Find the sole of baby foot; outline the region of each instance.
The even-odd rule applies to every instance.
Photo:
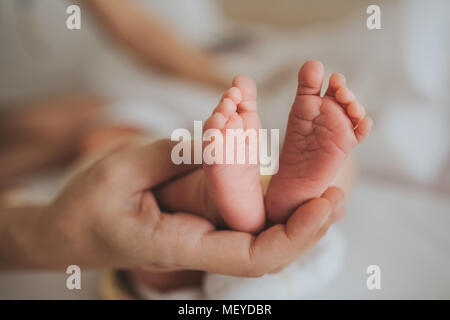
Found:
[[[320,96],[324,75],[324,68],[322,63],[316,60],[307,61],[301,68],[298,77],[298,90],[289,116],[285,138],[282,151],[280,155],[279,170],[277,174],[273,176],[267,191],[265,202],[269,221],[276,223],[283,223],[297,207],[308,200],[320,196],[330,184],[338,172],[347,156],[351,153],[352,149],[369,135],[372,127],[372,120],[365,116],[364,108],[355,100],[355,96],[346,86],[346,82],[343,75],[336,73],[330,77],[329,86],[324,96]]]
[[[251,78],[242,74],[234,78],[232,87],[226,91],[210,118],[205,123],[204,128],[205,134],[210,129],[215,129],[220,132],[223,140],[222,159],[221,163],[204,164],[204,170],[207,195],[207,201],[212,204],[227,226],[234,230],[255,233],[261,230],[265,224],[264,204],[259,172],[258,130],[260,126],[260,122],[256,108],[256,99],[257,93],[255,84]],[[253,130],[255,134],[253,139],[249,136],[245,138],[245,157],[244,164],[237,160],[236,155],[232,156],[233,161],[229,162],[229,152],[226,147],[235,137],[226,133],[231,130],[245,134]],[[235,151],[235,146],[230,150]],[[256,150],[252,147],[256,145]]]

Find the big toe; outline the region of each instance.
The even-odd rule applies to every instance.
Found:
[[[255,84],[253,80],[250,76],[244,75],[239,75],[234,78],[232,83],[233,87],[236,87],[240,89],[242,96],[242,101],[252,101],[256,100],[257,94],[257,89]]]
[[[305,62],[301,68],[298,75],[298,95],[320,95],[321,90],[324,77],[324,66],[320,61],[316,60],[310,60]]]

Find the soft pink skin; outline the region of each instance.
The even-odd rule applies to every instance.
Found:
[[[232,230],[256,233],[265,226],[266,215],[271,222],[279,223],[284,221],[299,205],[312,198],[319,197],[330,184],[353,147],[369,134],[372,122],[369,118],[364,118],[364,108],[356,102],[353,93],[345,87],[345,78],[339,74],[333,74],[330,79],[330,84],[325,96],[320,97],[324,71],[322,63],[313,60],[305,63],[299,73],[299,89],[289,119],[285,142],[280,158],[279,172],[272,179],[267,192],[265,202],[265,211],[258,164],[220,164],[204,165],[202,169],[175,180],[155,190],[155,194],[161,206],[170,212],[187,211],[206,217],[218,225],[225,225]],[[240,75],[233,80],[232,88],[226,91],[210,118],[205,122],[204,131],[212,128],[219,129],[226,139],[225,130],[241,128],[245,130],[250,128],[259,129],[260,123],[256,110],[256,87],[251,77]]]
[[[272,177],[266,197],[266,211],[269,220],[276,223],[285,221],[303,203],[312,198],[320,197],[334,178],[350,151],[370,133],[372,122],[370,118],[364,118],[364,108],[356,102],[353,94],[345,86],[345,78],[339,74],[332,74],[329,87],[324,97],[319,96],[323,80],[323,67],[321,63],[313,60],[304,64],[299,73],[299,89],[290,114],[285,141],[280,158],[280,165],[278,174]],[[265,226],[265,214],[258,165],[239,165],[213,164],[172,182],[155,192],[161,205],[173,211],[186,210],[202,215],[217,223],[223,219],[229,228],[237,231],[258,232]],[[205,130],[212,128],[223,130],[227,128],[260,128],[260,123],[256,111],[256,88],[252,80],[246,76],[237,76],[233,82],[233,87],[224,94],[219,104],[205,124]],[[159,274],[142,273],[140,279],[151,287],[160,287]],[[166,279],[161,283],[166,288],[172,288],[181,281],[177,278],[172,284]],[[342,206],[329,221],[343,216],[344,210]],[[300,230],[306,225],[303,221],[294,230]],[[271,228],[287,228],[286,226],[278,225]],[[272,239],[271,243],[280,244]],[[277,261],[270,256],[270,260]],[[203,194],[207,197],[197,196]]]
[[[254,233],[261,231],[265,224],[265,213],[262,187],[260,183],[259,164],[249,164],[247,156],[245,164],[212,164],[203,166],[208,200],[220,215],[230,229]],[[235,76],[232,83],[233,87],[226,91],[212,115],[205,123],[204,131],[212,128],[219,129],[222,133],[225,146],[226,142],[226,129],[260,129],[260,121],[256,111],[256,100],[257,92],[255,84],[251,78],[243,75]]]
[[[163,185],[155,189],[155,194],[161,207],[170,212],[187,211],[207,218],[217,226],[224,226],[233,230],[254,233],[262,230],[265,225],[265,215],[263,195],[259,173],[259,164],[249,164],[247,156],[245,164],[203,164],[203,170],[198,170]],[[210,117],[206,121],[204,127],[204,133],[209,129],[216,129],[220,131],[226,145],[226,129],[260,129],[260,122],[256,110],[256,87],[251,77],[240,75],[234,78],[231,88],[226,91]],[[209,142],[204,142],[203,151],[207,148]]]
[[[321,62],[312,59],[303,65],[298,75],[299,85],[298,90],[289,116],[285,140],[280,157],[279,171],[271,180],[266,196],[266,210],[269,221],[276,223],[283,223],[299,205],[312,198],[319,197],[328,187],[352,149],[371,132],[372,120],[364,116],[364,108],[356,102],[353,94],[345,85],[345,78],[340,74],[335,73],[330,77],[329,86],[325,96],[321,97],[320,93],[324,76],[324,68]]]

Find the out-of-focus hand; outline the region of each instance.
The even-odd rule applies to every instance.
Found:
[[[85,2],[105,28],[105,31],[126,48],[135,58],[144,63],[186,79],[223,89],[227,88],[230,80],[221,75],[219,68],[210,56],[192,44],[186,42],[182,37],[175,34],[164,26],[164,21],[158,21],[157,17],[150,12],[142,9],[136,1],[106,0],[90,0]]]
[[[25,174],[32,173],[37,170],[69,160],[77,154],[80,139],[94,127],[99,124],[104,100],[93,96],[82,95],[78,96],[70,96],[30,102],[22,105],[13,106],[0,114],[0,135],[3,139],[0,143],[0,185]]]
[[[74,263],[82,267],[109,267],[167,271],[181,269],[193,269],[225,274],[245,276],[257,276],[280,270],[309,249],[325,234],[334,217],[334,213],[343,199],[343,193],[337,188],[329,188],[321,198],[314,199],[299,207],[284,225],[274,225],[257,236],[246,233],[233,231],[218,231],[208,220],[186,213],[169,214],[161,212],[150,188],[196,168],[185,166],[174,166],[170,160],[171,142],[164,140],[149,145],[120,150],[107,156],[73,178],[53,204],[37,213],[34,228],[39,228],[39,232],[29,244],[30,259],[15,265],[14,261],[5,264],[7,268],[31,267],[50,268],[63,268]]]

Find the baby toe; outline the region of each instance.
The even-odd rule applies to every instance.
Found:
[[[372,128],[373,122],[372,118],[366,117],[360,121],[355,131],[355,134],[359,142],[363,141],[370,133]]]
[[[226,125],[225,125],[227,129],[239,129],[243,128],[243,121],[241,117],[236,113],[232,114],[226,123]]]
[[[355,100],[355,96],[351,90],[345,87],[342,87],[338,89],[335,96],[337,101],[343,104],[349,104],[349,103],[354,101]]]
[[[345,87],[346,83],[346,81],[345,76],[339,73],[333,73],[330,77],[327,91],[325,95],[332,96],[334,97],[339,88]]]
[[[365,110],[362,105],[355,101],[353,101],[348,105],[347,110],[348,115],[352,118],[352,120],[356,125],[365,115]]]
[[[235,87],[239,89],[241,93],[241,97],[242,101],[252,101],[256,100],[257,94],[257,89],[255,84],[253,80],[250,76],[244,75],[239,75],[234,78],[232,83],[234,88]]]
[[[226,91],[223,96],[222,99],[223,100],[226,98],[230,99],[236,104],[240,103],[242,100],[242,94],[239,88],[235,87],[232,87]]]
[[[217,113],[218,112],[222,114],[223,114],[224,117],[229,118],[232,114],[236,112],[237,107],[233,100],[229,98],[224,98],[219,104],[216,108],[213,113]]]
[[[218,112],[216,112],[208,119],[207,120],[204,125],[204,130],[213,129],[218,129],[220,130],[224,128],[226,124],[227,120],[227,119],[222,113]]]

